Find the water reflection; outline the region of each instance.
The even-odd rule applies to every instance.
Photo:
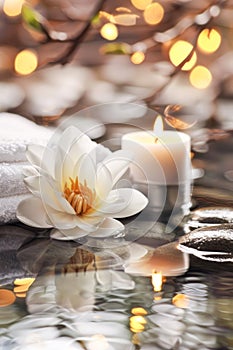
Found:
[[[195,272],[194,266],[187,271],[189,265],[182,252],[174,253],[175,245],[171,243],[155,249],[133,243],[120,247],[96,251],[95,253],[85,246],[80,246],[75,243],[52,241],[42,235],[40,239],[28,241],[22,240],[18,245],[17,258],[24,273],[35,277],[35,281],[30,286],[25,299],[16,298],[15,304],[1,308],[0,350],[43,349],[127,350],[174,349],[180,350],[197,349],[230,349],[232,345],[232,290],[233,273],[229,272],[216,272],[214,276],[207,271]],[[154,291],[150,275],[155,268],[168,273],[163,282],[161,291]],[[13,281],[3,287],[10,290],[14,288]],[[25,237],[20,229],[20,238]],[[145,277],[145,266],[148,273]]]

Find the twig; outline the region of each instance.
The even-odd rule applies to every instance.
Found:
[[[80,44],[84,41],[85,37],[91,26],[92,20],[92,19],[102,8],[106,0],[101,0],[97,5],[94,10],[89,21],[86,22],[86,24],[82,30],[78,35],[77,37],[70,40],[71,41],[72,41],[71,45],[68,49],[64,54],[54,61],[51,63],[55,64],[59,63],[63,65],[64,65],[72,60],[73,55]]]
[[[180,72],[185,64],[190,60],[196,48],[199,35],[202,30],[204,26],[196,23],[195,19],[198,15],[194,15],[193,18],[192,23],[191,21],[189,26],[188,24],[185,29],[181,25],[182,29],[182,32],[190,28],[195,25],[197,29],[198,29],[194,44],[192,49],[185,59],[180,63],[168,77],[169,79],[158,89],[151,95],[147,98],[145,100],[146,103],[150,106],[156,96],[162,92],[170,83],[172,78]],[[216,3],[212,3],[200,13],[199,14],[199,16],[209,10],[212,6],[216,5],[217,6],[225,7],[227,0],[220,0]],[[214,17],[210,15],[208,20],[205,24],[205,26],[210,24]],[[175,36],[171,38],[174,39],[180,36],[181,32],[177,32]],[[167,32],[173,29],[174,27],[167,30]],[[183,19],[176,25],[179,27],[179,24]],[[158,45],[157,44],[156,40],[154,45]]]

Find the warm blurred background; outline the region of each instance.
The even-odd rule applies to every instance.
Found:
[[[207,122],[225,129],[232,129],[233,107],[233,0],[228,0],[159,0],[120,0],[116,1],[92,0],[0,0],[0,111],[11,111],[25,116],[40,123],[50,123],[65,115],[70,115],[86,106],[114,102],[133,102],[145,104],[150,107],[172,104],[183,106],[179,116],[190,122],[197,120],[199,125]]]

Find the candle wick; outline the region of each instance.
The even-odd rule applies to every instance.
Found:
[[[155,137],[155,138],[154,142],[157,143],[158,141],[158,137]]]

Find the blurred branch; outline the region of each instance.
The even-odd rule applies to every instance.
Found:
[[[180,19],[171,27],[163,31],[158,31],[151,36],[132,44],[128,44],[130,48],[125,54],[129,54],[130,55],[137,51],[147,52],[158,45],[162,45],[167,42],[175,40],[182,35],[189,29],[193,27],[198,29],[198,35],[203,28],[207,28],[213,19],[217,17],[221,14],[221,10],[231,3],[229,0],[218,0],[212,2],[198,13],[193,10],[193,12],[184,11],[184,16]],[[45,35],[46,39],[44,44],[53,42],[70,43],[69,47],[65,51],[62,55],[58,57],[50,63],[55,64],[59,63],[64,65],[72,60],[75,52],[84,41],[92,25],[92,21],[98,14],[99,18],[111,21],[112,17],[114,23],[114,19],[118,17],[103,11],[105,0],[99,0],[87,21],[77,20],[77,24],[84,24],[80,32],[76,35],[74,37],[70,38],[67,33],[52,29],[50,23],[42,16],[33,9],[28,10],[29,14],[27,14],[26,23],[30,26],[34,26],[34,29],[39,30]],[[195,44],[193,49],[187,57],[182,61],[171,75],[171,79],[177,72],[181,70],[185,63],[189,61],[196,47],[197,37],[195,37]],[[133,16],[135,20],[138,16],[137,15],[128,13],[129,14],[117,15],[120,16]],[[129,24],[116,23],[117,25],[130,26]],[[180,5],[185,11],[185,3],[184,5]],[[74,20],[68,17],[69,21],[74,22]]]
[[[72,39],[72,43],[70,47],[65,54],[64,54],[55,61],[52,63],[60,63],[64,65],[72,60],[73,55],[80,44],[84,41],[85,37],[89,30],[91,26],[92,22],[92,20],[98,13],[102,8],[106,0],[100,0],[99,2],[93,11],[92,15],[89,21],[87,21],[82,30],[78,35],[76,38]]]
[[[195,15],[189,16],[189,18],[185,17],[180,20],[175,26],[169,29],[163,33],[156,33],[151,40],[154,39],[154,46],[161,42],[161,43],[178,38],[185,31],[193,26],[197,29],[197,33],[194,40],[192,49],[190,52],[178,66],[170,73],[169,78],[165,83],[150,96],[144,101],[149,105],[153,102],[154,98],[166,88],[170,84],[171,80],[175,75],[181,71],[184,66],[192,57],[196,49],[197,45],[198,37],[200,33],[206,26],[210,24],[212,20],[220,14],[222,8],[226,6],[228,0],[220,0],[211,4],[201,12]],[[151,44],[150,48],[153,46]],[[134,44],[136,45],[140,43]],[[160,41],[157,40],[160,39]]]
[[[67,33],[58,31],[51,28],[49,21],[38,12],[31,7],[25,4],[22,9],[22,16],[26,24],[33,29],[45,35],[45,40],[40,44],[47,44],[53,42],[66,43],[70,43],[70,45],[66,51],[59,57],[51,62],[51,64],[55,64],[59,63],[63,65],[71,61],[74,53],[85,39],[86,36],[92,24],[93,19],[99,12],[103,7],[106,0],[99,0],[88,20],[78,20],[78,22],[83,24],[82,28],[77,35],[71,38],[67,38]],[[69,21],[76,22],[74,21],[68,17]]]

